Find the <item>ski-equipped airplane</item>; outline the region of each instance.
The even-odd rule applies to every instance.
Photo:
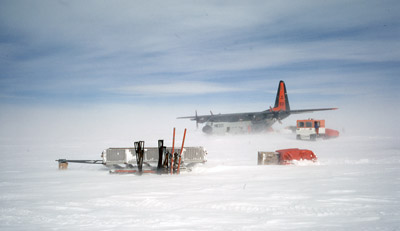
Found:
[[[211,113],[210,115],[197,115],[197,111],[195,112],[195,116],[179,117],[177,119],[190,119],[196,122],[196,127],[200,123],[206,123],[202,130],[203,132],[208,134],[223,133],[245,133],[266,131],[269,128],[277,121],[281,124],[281,120],[286,118],[291,114],[297,114],[317,111],[334,110],[338,109],[336,108],[302,109],[298,110],[291,110],[289,104],[285,83],[281,80],[278,88],[274,107],[264,111],[258,112],[233,113],[225,114],[215,114]]]

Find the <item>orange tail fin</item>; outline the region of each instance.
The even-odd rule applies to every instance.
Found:
[[[284,81],[281,80],[279,83],[278,91],[277,92],[275,104],[274,108],[272,108],[272,111],[290,111],[290,108],[287,94],[286,87]]]

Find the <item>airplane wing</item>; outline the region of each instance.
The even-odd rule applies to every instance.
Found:
[[[210,120],[214,121],[227,122],[234,122],[244,120],[252,120],[263,119],[271,117],[272,118],[274,113],[268,110],[260,112],[249,112],[237,113],[221,114],[201,115],[197,115],[197,113],[193,116],[178,117],[177,119],[189,119],[198,123],[202,123],[206,122]]]
[[[337,108],[320,108],[316,109],[305,109],[285,111],[277,111],[267,110],[259,112],[247,112],[239,113],[219,114],[201,115],[197,115],[197,111],[195,116],[191,116],[179,117],[176,119],[189,119],[198,123],[204,123],[210,120],[217,122],[217,121],[230,122],[234,122],[244,120],[250,120],[255,121],[265,119],[282,119],[287,117],[288,115],[293,114],[308,113],[316,111],[337,110]]]
[[[290,114],[294,114],[307,113],[317,111],[323,111],[332,110],[336,110],[339,108],[321,108],[317,109],[306,109],[294,110],[290,110]]]

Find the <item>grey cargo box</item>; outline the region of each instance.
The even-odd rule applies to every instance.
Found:
[[[280,154],[277,152],[264,152],[260,151],[262,152],[258,152],[258,165],[278,165],[280,162]]]

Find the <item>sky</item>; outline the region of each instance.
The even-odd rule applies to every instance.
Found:
[[[376,119],[399,112],[400,60],[400,3],[396,1],[200,1],[40,1],[1,0],[0,5],[0,122],[3,126],[12,122],[17,123],[40,111],[55,116],[61,110],[81,111],[92,109],[91,113],[118,108],[131,108],[132,113],[148,113],[151,108],[161,108],[176,117],[191,114],[197,109],[200,114],[207,114],[211,110],[222,113],[266,110],[273,104],[279,80],[285,80],[292,109],[323,107],[338,107],[342,110],[341,115],[351,112],[355,115],[371,114]]]

